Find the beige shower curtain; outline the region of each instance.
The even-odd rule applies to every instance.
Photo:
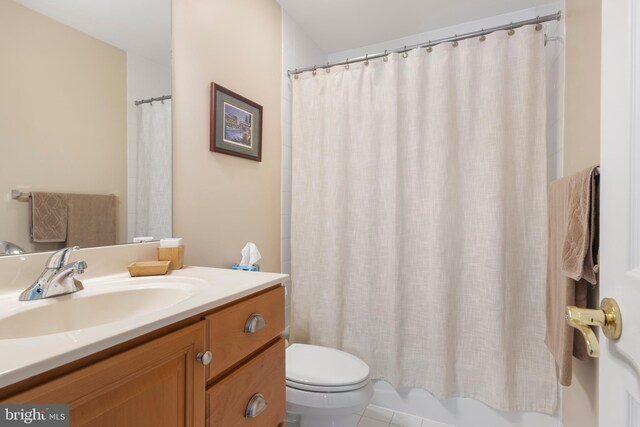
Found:
[[[545,73],[542,31],[527,26],[510,35],[502,31],[487,36],[484,42],[478,38],[435,46],[432,52],[422,49],[364,63],[301,74],[293,83],[292,306],[292,340],[337,347],[357,355],[370,365],[373,378],[383,379],[398,387],[423,387],[438,397],[471,397],[499,409],[554,413],[558,401],[554,362],[545,345],[544,295],[546,264],[546,232]]]
[[[137,160],[134,179],[136,183],[136,195],[134,208],[135,216],[135,221],[133,225],[133,236],[151,236],[157,239],[172,237],[172,135],[171,114],[172,104],[171,100],[165,100],[161,102],[145,103],[137,106],[137,133],[136,156]]]

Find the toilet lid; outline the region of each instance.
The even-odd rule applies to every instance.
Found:
[[[286,351],[286,375],[287,385],[296,388],[313,391],[343,391],[352,390],[366,386],[369,380],[369,368],[367,364],[358,358],[348,353],[332,348],[303,344],[291,344]]]

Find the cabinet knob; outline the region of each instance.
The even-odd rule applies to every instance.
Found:
[[[244,331],[246,333],[254,333],[261,329],[265,327],[266,323],[263,317],[260,313],[254,313],[250,315],[245,324]]]
[[[267,401],[261,393],[255,393],[252,397],[248,403],[246,408],[245,415],[246,418],[254,418],[261,414],[267,407]]]
[[[200,352],[196,355],[196,359],[200,362],[205,366],[209,365],[211,362],[213,357],[211,351],[208,351],[204,352]]]

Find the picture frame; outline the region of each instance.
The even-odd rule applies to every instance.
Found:
[[[210,151],[244,158],[260,162],[262,161],[262,135],[263,107],[256,103],[232,91],[212,82],[211,87],[211,122]]]

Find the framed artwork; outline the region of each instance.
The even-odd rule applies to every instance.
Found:
[[[222,153],[257,161],[261,161],[262,147],[262,120],[263,108],[258,104],[215,83],[211,83],[211,122],[210,151]]]

